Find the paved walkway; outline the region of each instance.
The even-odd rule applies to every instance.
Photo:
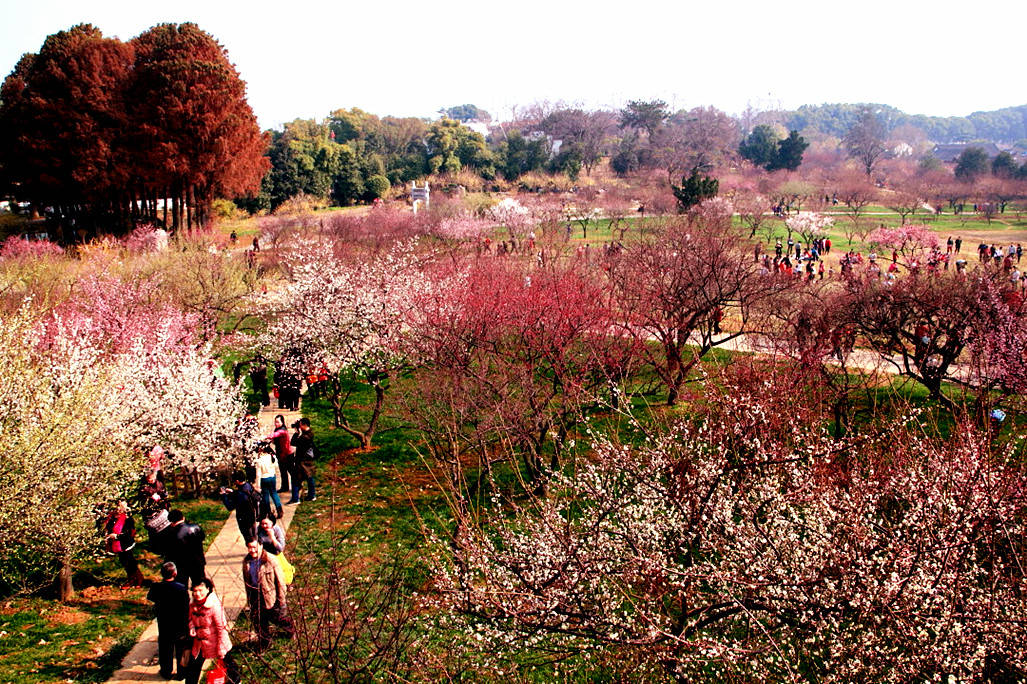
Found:
[[[214,584],[216,592],[223,603],[229,622],[233,624],[247,603],[241,575],[241,561],[246,552],[246,546],[236,523],[234,513],[229,513],[225,525],[206,551],[206,572]],[[120,669],[115,672],[109,681],[121,683],[166,681],[160,676],[157,660],[157,621],[152,621],[143,632],[139,641],[126,656]],[[300,412],[289,412],[274,408],[261,409],[259,416],[262,434],[270,434],[275,414],[283,414],[288,426],[300,417]],[[284,506],[284,514],[281,525],[287,530],[298,505]]]

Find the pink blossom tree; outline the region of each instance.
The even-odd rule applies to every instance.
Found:
[[[881,227],[874,230],[866,236],[866,242],[877,246],[882,249],[893,250],[903,257],[903,261],[908,265],[914,259],[922,264],[924,253],[937,247],[939,243],[937,235],[928,226],[919,224],[894,227]]]

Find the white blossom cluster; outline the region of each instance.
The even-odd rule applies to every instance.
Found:
[[[826,235],[828,227],[833,224],[834,219],[829,216],[815,212],[799,212],[789,216],[785,219],[786,223],[791,230],[809,238],[814,238]]]
[[[171,320],[155,329],[143,325],[148,335],[131,340],[131,329],[117,328],[117,340],[100,333],[106,327],[80,315],[46,316],[34,310],[30,300],[15,313],[0,316],[0,479],[10,487],[0,502],[0,547],[11,553],[28,547],[34,551],[30,558],[42,566],[53,560],[66,564],[83,551],[95,545],[95,508],[108,505],[113,497],[133,494],[144,471],[146,451],[157,444],[165,450],[164,468],[185,467],[203,472],[233,460],[237,455],[236,425],[244,410],[237,387],[225,381],[206,348],[189,345],[178,337],[179,324]]]
[[[723,409],[695,425],[684,423],[629,446],[595,436],[592,457],[572,475],[554,474],[549,497],[495,502],[494,514],[463,522],[454,539],[438,540],[433,555],[436,605],[466,631],[469,644],[483,653],[543,652],[557,659],[589,653],[675,677],[850,681],[968,680],[981,675],[989,658],[1024,667],[1024,597],[1021,589],[1025,491],[1022,473],[1007,454],[992,454],[976,435],[942,445],[900,425],[892,425],[882,438],[835,442],[816,430],[795,426],[787,439],[774,428],[775,414],[759,396],[726,392]]]
[[[287,284],[263,296],[260,301],[270,320],[268,328],[254,343],[260,351],[274,358],[290,350],[299,356],[287,360],[301,365],[288,370],[302,374],[323,367],[333,374],[351,370],[359,374],[385,373],[403,362],[407,352],[402,344],[406,313],[412,306],[418,292],[426,286],[421,273],[416,241],[410,241],[365,259],[351,261],[337,256],[323,246],[296,247],[289,256],[291,279]]]

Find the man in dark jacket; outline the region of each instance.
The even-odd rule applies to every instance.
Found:
[[[201,582],[205,576],[205,556],[203,544],[205,533],[199,525],[185,522],[183,513],[177,509],[172,509],[169,514],[168,518],[171,523],[173,534],[169,535],[170,559],[175,564],[179,574],[183,579],[188,577],[192,587]]]
[[[229,511],[235,511],[238,527],[244,539],[247,543],[256,537],[256,524],[260,498],[254,489],[252,484],[246,480],[245,473],[238,471],[232,476],[236,485],[235,489],[229,488],[221,488],[222,502]]]
[[[294,426],[299,430],[291,437],[291,443],[295,450],[296,475],[293,479],[292,488],[292,498],[289,503],[297,503],[300,499],[300,476],[307,481],[308,489],[306,501],[316,501],[315,479],[314,481],[316,449],[309,419],[303,416]]]
[[[180,668],[180,657],[191,644],[188,643],[189,631],[188,618],[190,598],[186,586],[177,580],[177,569],[174,563],[168,562],[162,565],[161,570],[163,581],[152,586],[147,595],[147,599],[154,603],[154,612],[158,627],[158,657],[161,676],[166,679],[181,678],[184,675],[175,675],[174,671]]]

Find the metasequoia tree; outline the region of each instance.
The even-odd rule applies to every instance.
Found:
[[[98,215],[124,208],[124,191],[127,184],[134,181],[125,137],[130,129],[125,98],[134,58],[133,46],[103,36],[99,30],[85,23],[47,37],[38,54],[26,54],[6,79],[0,92],[0,124],[5,132],[0,141],[0,161],[10,186],[5,190],[43,206],[52,206],[58,216],[74,216],[87,203]]]
[[[157,219],[160,201],[171,200],[171,224],[175,227],[205,223],[214,194],[234,196],[256,191],[269,163],[263,156],[266,142],[245,99],[245,87],[221,46],[193,23],[157,25],[128,43],[106,38],[94,27],[84,24],[48,37],[38,54],[25,55],[0,90],[0,121],[7,133],[0,143],[0,162],[12,195],[52,209],[57,217],[78,228],[127,229],[138,218]]]
[[[547,498],[506,501],[492,512],[466,518],[453,539],[437,538],[433,550],[434,602],[443,612],[447,635],[463,634],[457,645],[510,671],[521,666],[551,668],[557,679],[566,674],[670,680],[853,681],[978,680],[999,669],[1027,667],[1023,636],[1024,472],[1013,453],[989,448],[986,436],[962,424],[952,439],[936,441],[911,424],[888,424],[883,433],[835,441],[810,426],[819,422],[804,394],[761,373],[743,382],[729,376],[709,385],[695,421],[679,423],[626,445],[602,436],[592,440],[589,460],[569,474],[556,474]]]
[[[639,344],[645,359],[667,389],[667,405],[675,405],[688,373],[709,350],[742,334],[754,303],[780,285],[776,281],[759,276],[759,264],[754,261],[750,250],[743,248],[737,234],[729,228],[730,214],[704,218],[700,211],[687,220],[673,219],[658,233],[627,247],[611,259],[610,272],[616,328]],[[722,331],[719,324],[729,313],[738,321],[730,331]]]
[[[269,163],[263,156],[267,143],[245,98],[245,86],[221,45],[193,23],[157,25],[132,40],[136,55],[132,91],[133,97],[132,118],[141,136],[134,151],[141,155],[140,166],[148,171],[147,195],[172,199],[172,226],[204,224],[214,195],[237,196],[256,191]]]

